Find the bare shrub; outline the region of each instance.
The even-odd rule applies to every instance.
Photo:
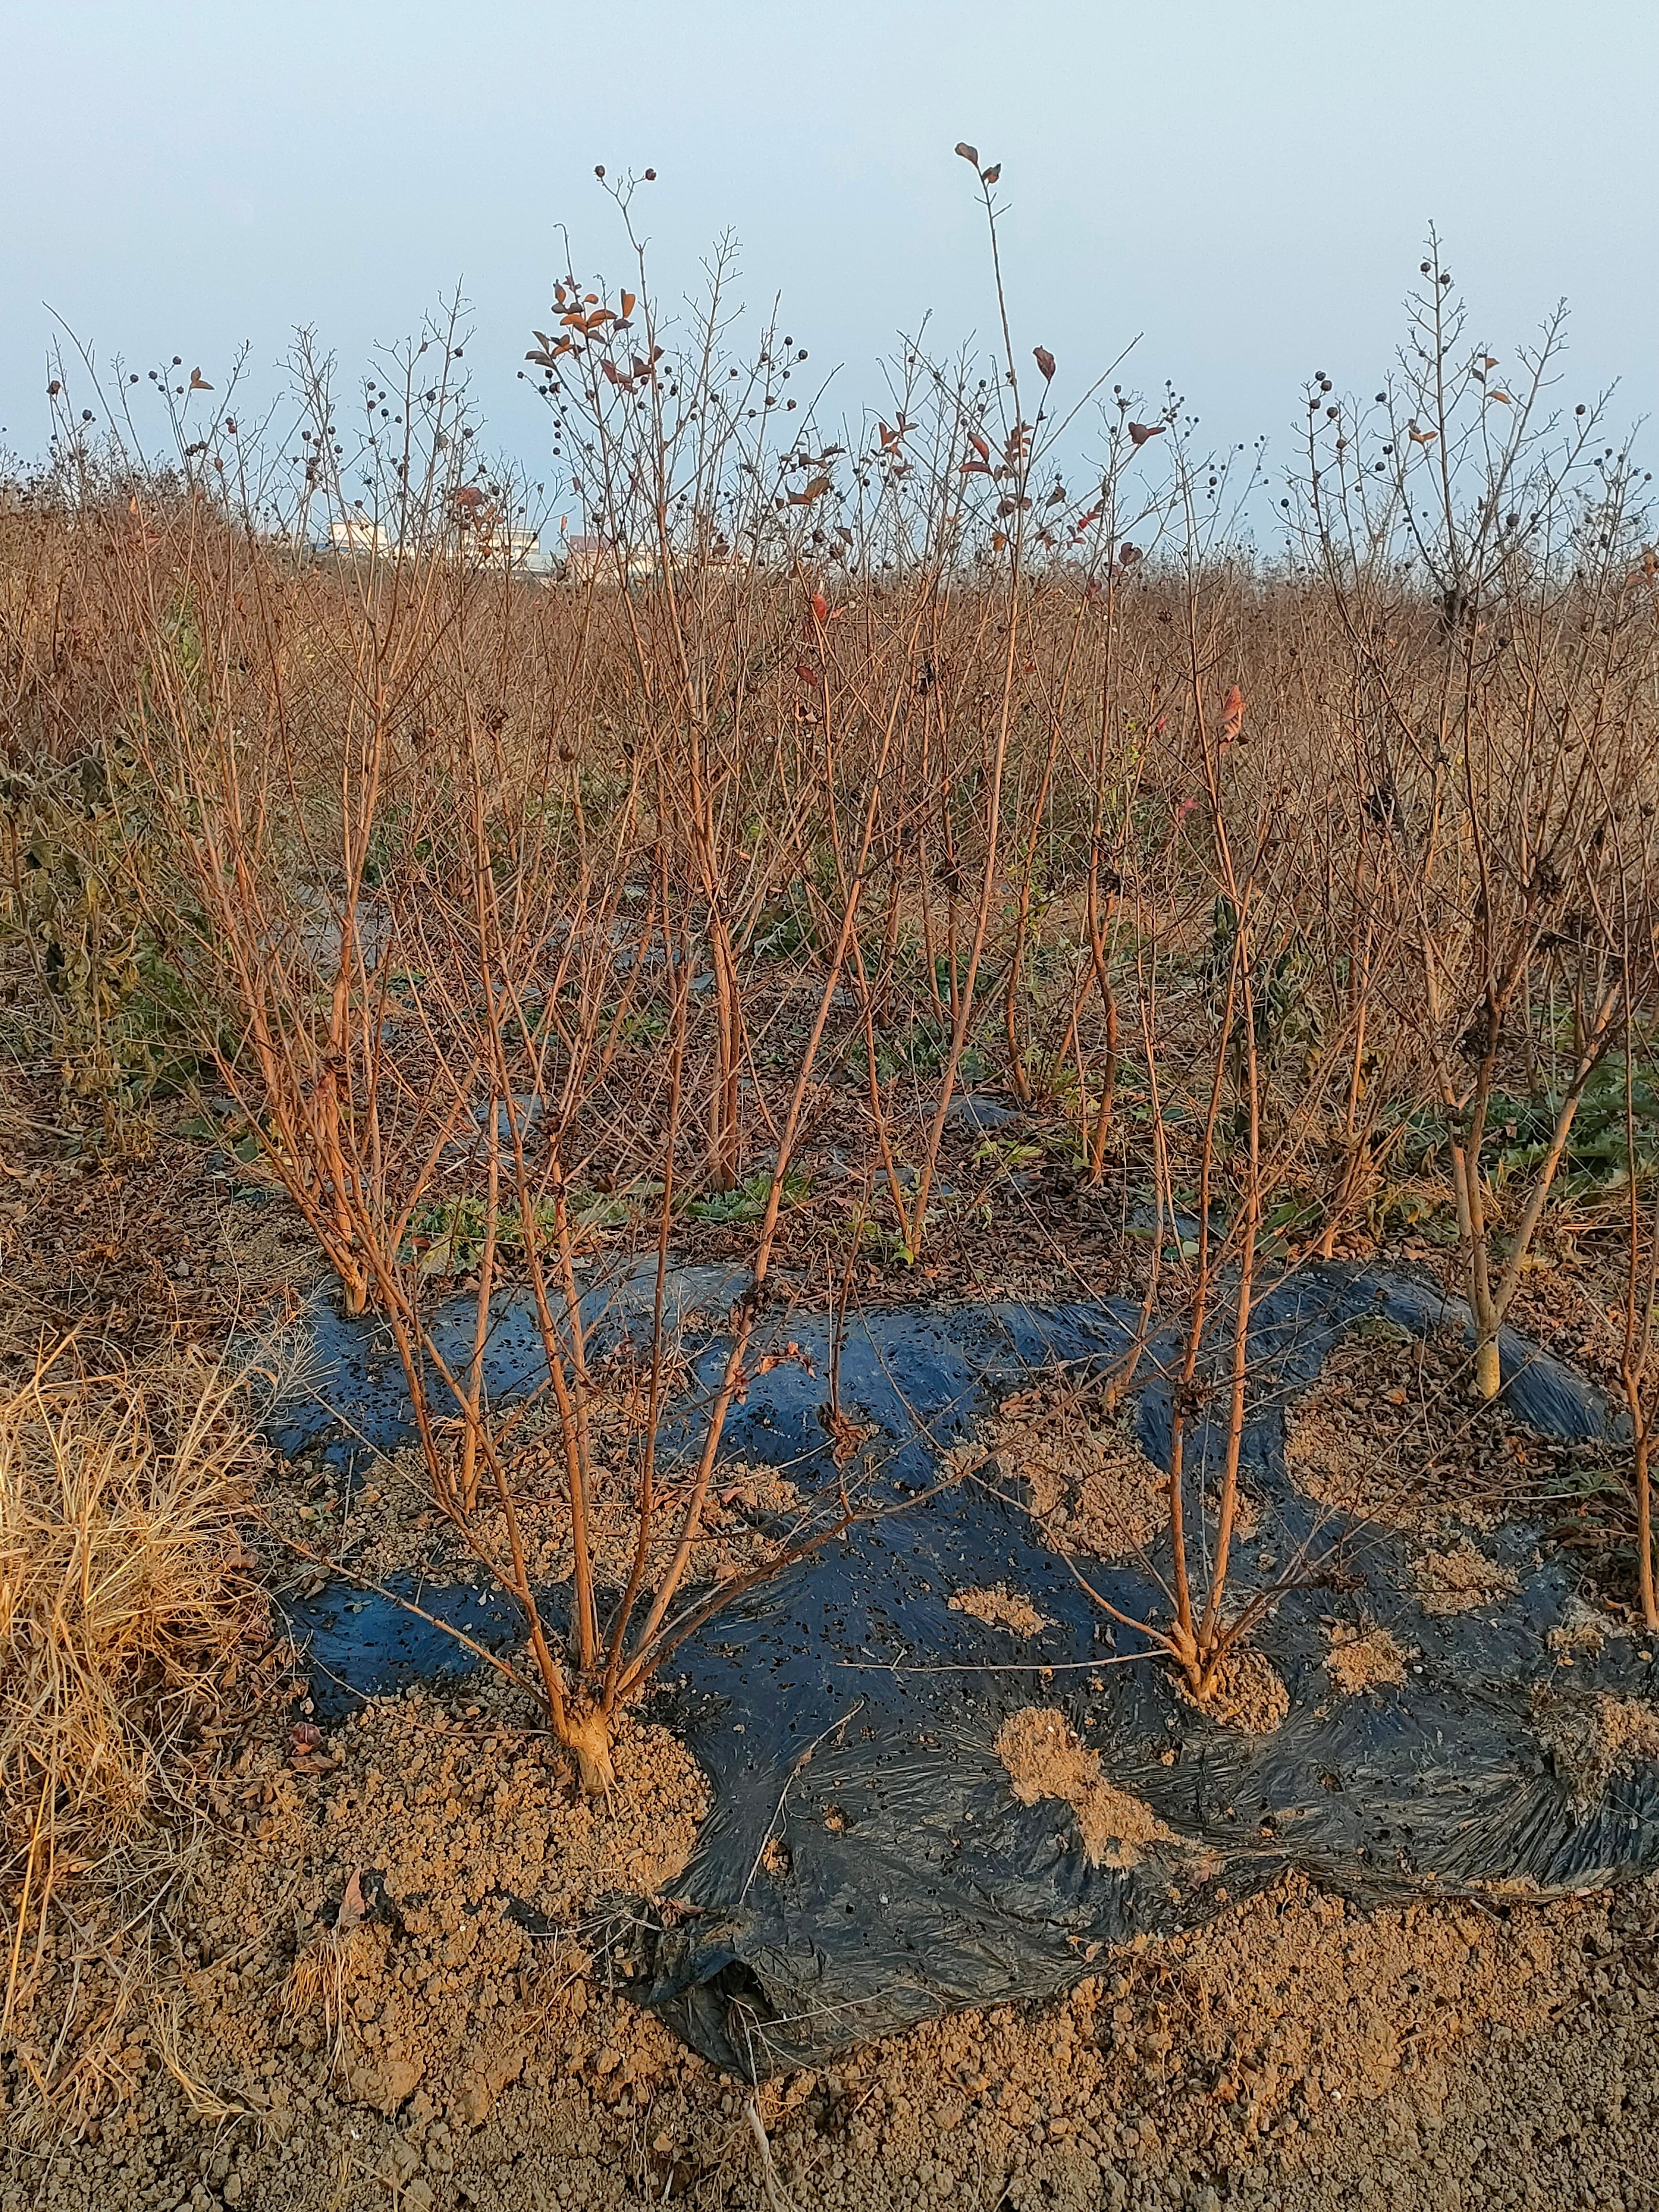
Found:
[[[723,252],[693,311],[665,307],[615,180],[629,283],[563,273],[526,360],[580,505],[581,543],[546,590],[514,568],[526,488],[487,458],[468,412],[458,327],[442,319],[350,390],[309,344],[295,355],[302,461],[290,475],[215,393],[163,470],[86,441],[71,416],[12,554],[24,605],[8,647],[43,751],[69,761],[89,718],[135,769],[122,878],[210,1062],[356,1310],[382,1318],[407,1378],[434,1498],[521,1608],[538,1692],[592,1786],[604,1787],[617,1712],[716,1607],[878,1510],[858,1427],[826,1377],[826,1427],[842,1471],[734,1577],[703,1572],[726,1421],[801,1297],[845,1307],[1018,1221],[1058,1280],[1097,1295],[1103,1273],[1024,1196],[1040,1172],[1097,1229],[1142,1317],[1119,1398],[1175,1329],[1161,1603],[1136,1629],[1200,1700],[1218,1698],[1276,1595],[1329,1571],[1312,1549],[1254,1586],[1237,1562],[1255,1313],[1264,1279],[1428,1218],[1469,1296],[1477,1392],[1497,1390],[1499,1339],[1564,1187],[1607,1212],[1612,1141],[1627,1133],[1627,1395],[1650,1408],[1651,1244],[1640,1212],[1643,1069],[1652,1062],[1655,588],[1643,475],[1585,410],[1551,415],[1559,323],[1511,375],[1471,337],[1431,249],[1406,347],[1379,399],[1357,404],[1315,377],[1285,557],[1263,559],[1238,527],[1252,465],[1206,453],[1172,390],[1154,402],[1016,341],[1000,279],[995,170],[976,160],[1000,340],[987,364],[900,346],[886,410],[850,428],[827,422],[792,334],[771,324],[739,353]],[[489,1403],[485,1349],[506,1297],[526,1300],[542,1344],[571,1573],[552,1596],[535,1586],[512,1449],[524,1411]],[[688,1383],[670,1298],[671,1260],[690,1224],[721,1231],[730,1339],[688,1460],[659,1463],[660,1416]],[[605,1477],[632,1500],[632,1554],[618,1580],[592,1541],[600,1309],[626,1273],[640,1417]],[[40,607],[67,576],[97,680],[52,659]],[[995,1083],[1023,1122],[957,1146],[962,1087]],[[1647,1437],[1639,1417],[1634,1468],[1644,1603],[1652,1607]],[[471,1300],[466,1352],[441,1353],[434,1315],[453,1296]],[[1203,1407],[1225,1408],[1216,1466],[1189,1464]]]

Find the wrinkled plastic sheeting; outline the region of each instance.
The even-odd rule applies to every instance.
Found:
[[[373,1316],[349,1316],[320,1297],[307,1310],[292,1365],[298,1379],[288,1384],[264,1425],[270,1442],[288,1457],[310,1450],[349,1476],[368,1459],[396,1451],[416,1441],[417,1431],[405,1377],[392,1334]],[[501,1292],[491,1302],[483,1368],[488,1399],[497,1407],[531,1395],[547,1383],[547,1360],[533,1304],[523,1291]],[[746,1271],[714,1266],[673,1269],[665,1279],[662,1322],[665,1334],[707,1343],[751,1279]],[[651,1325],[656,1285],[655,1263],[645,1263],[616,1276],[601,1274],[582,1295],[582,1326],[596,1353]],[[464,1379],[474,1355],[477,1314],[473,1298],[448,1299],[428,1318],[429,1334],[446,1369]],[[454,1407],[436,1363],[426,1362],[426,1382],[430,1403],[439,1416]]]
[[[995,1465],[902,1516],[858,1526],[842,1543],[720,1614],[678,1656],[678,1680],[655,1701],[711,1777],[714,1803],[667,1910],[633,1909],[629,1988],[717,2064],[751,2075],[804,2064],[947,2009],[1052,1994],[1088,1973],[1104,1948],[1194,1925],[1296,1868],[1331,1889],[1372,1903],[1483,1890],[1489,1901],[1605,1883],[1659,1866],[1659,1773],[1650,1760],[1613,1772],[1595,1803],[1581,1803],[1538,1729],[1540,1702],[1570,1713],[1604,1694],[1654,1697],[1659,1679],[1650,1647],[1613,1634],[1563,1664],[1548,1638],[1574,1615],[1574,1573],[1524,1524],[1480,1532],[1480,1548],[1516,1577],[1515,1595],[1449,1617],[1425,1613],[1414,1591],[1408,1540],[1300,1497],[1286,1474],[1283,1414],[1348,1328],[1379,1314],[1417,1334],[1468,1318],[1464,1309],[1407,1279],[1331,1266],[1304,1268],[1260,1299],[1250,1334],[1254,1382],[1242,1473],[1261,1520],[1238,1558],[1237,1597],[1260,1579],[1255,1555],[1340,1557],[1339,1584],[1285,1593],[1254,1638],[1286,1684],[1289,1715],[1270,1736],[1228,1730],[1194,1710],[1131,1631],[1115,1629],[1033,1528],[1018,1467]],[[893,1503],[935,1480],[940,1452],[969,1438],[999,1400],[1057,1363],[1079,1376],[1116,1364],[1133,1336],[1134,1313],[1111,1302],[1045,1307],[1012,1304],[876,1313],[845,1325],[837,1378],[843,1416],[875,1430],[861,1453],[873,1489]],[[1114,1785],[1145,1802],[1170,1832],[1125,1869],[1091,1865],[1064,1802],[1018,1803],[994,1747],[1002,1723],[1027,1705],[1059,1709]],[[804,1354],[756,1376],[730,1417],[722,1456],[786,1469],[800,1489],[835,1478],[823,1404],[830,1350],[828,1321],[793,1314],[787,1332]],[[455,1646],[396,1609],[338,1587],[295,1616],[312,1646],[319,1711],[453,1663]],[[1513,1413],[1550,1437],[1590,1440],[1609,1431],[1606,1401],[1565,1365],[1506,1334],[1500,1352]],[[1333,1624],[1380,1624],[1412,1655],[1403,1686],[1342,1695],[1325,1667]],[[1130,1617],[1164,1607],[1156,1547],[1148,1563],[1086,1564],[1094,1588]],[[952,1595],[1001,1583],[1026,1595],[1046,1626],[1019,1636],[951,1608]],[[487,1592],[422,1593],[494,1644],[519,1633],[506,1602]],[[1154,1379],[1137,1401],[1140,1442],[1167,1464],[1170,1394]],[[1189,1431],[1189,1467],[1218,1468],[1224,1443],[1224,1392]],[[714,1312],[731,1282],[703,1271],[678,1279],[678,1310]],[[720,1372],[726,1340],[716,1326],[694,1342],[692,1405]],[[530,1388],[535,1360],[504,1341],[498,1387]],[[694,1449],[700,1415],[683,1410],[668,1424],[667,1449]],[[379,1414],[326,1393],[358,1433],[380,1432]]]

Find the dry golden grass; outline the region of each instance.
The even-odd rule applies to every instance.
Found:
[[[45,1355],[0,1403],[0,1779],[4,1795],[3,1880],[8,1949],[5,2022],[27,2007],[33,1969],[60,1926],[79,1944],[148,1920],[184,1874],[221,1738],[239,1731],[251,1638],[264,1628],[264,1606],[237,1525],[258,1449],[234,1376],[186,1352],[112,1373],[82,1372],[68,1343]]]

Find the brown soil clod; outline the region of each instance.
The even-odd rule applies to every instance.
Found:
[[[1057,1550],[1084,1552],[1109,1561],[1144,1553],[1169,1522],[1168,1477],[1141,1451],[1123,1411],[1103,1419],[1076,1393],[1054,1387],[1029,1390],[1006,1401],[987,1440],[997,1458],[1029,1484],[1032,1512],[1047,1540]]]
[[[1099,1755],[1081,1744],[1058,1711],[1028,1706],[1003,1723],[996,1740],[997,1753],[1010,1776],[1015,1797],[1027,1806],[1044,1798],[1057,1799],[1071,1806],[1091,1864],[1124,1871],[1139,1863],[1143,1846],[1158,1841],[1174,1841],[1173,1834],[1144,1802],[1117,1788],[1103,1774]]]
[[[1329,1632],[1329,1649],[1325,1663],[1327,1673],[1342,1693],[1353,1696],[1371,1690],[1403,1685],[1407,1661],[1414,1655],[1383,1627],[1369,1620],[1358,1625],[1334,1623]]]
[[[1482,1553],[1467,1537],[1448,1550],[1425,1552],[1414,1561],[1413,1572],[1420,1603],[1427,1614],[1444,1616],[1473,1611],[1515,1594],[1520,1586],[1515,1571]]]
[[[1560,1665],[1572,1665],[1579,1655],[1594,1659],[1601,1656],[1610,1640],[1627,1638],[1630,1630],[1614,1616],[1586,1602],[1583,1597],[1575,1595],[1565,1607],[1560,1623],[1547,1633],[1547,1644]]]
[[[1582,1815],[1599,1804],[1614,1776],[1632,1772],[1640,1762],[1659,1760],[1659,1707],[1638,1698],[1577,1692],[1541,1686],[1534,1698],[1533,1726],[1563,1778],[1570,1784],[1574,1810]]]
[[[1034,1636],[1053,1625],[1023,1593],[1010,1591],[1005,1585],[998,1584],[987,1589],[959,1591],[948,1601],[950,1609],[1023,1637]]]
[[[1563,1472],[1586,1447],[1539,1435],[1517,1419],[1504,1401],[1471,1398],[1471,1355],[1461,1332],[1452,1328],[1419,1338],[1382,1315],[1361,1322],[1330,1355],[1313,1387],[1286,1411],[1285,1465],[1300,1494],[1331,1510],[1376,1525],[1413,1532],[1425,1544],[1440,1538],[1450,1514],[1471,1528],[1490,1525],[1519,1504],[1538,1504],[1551,1495]]]

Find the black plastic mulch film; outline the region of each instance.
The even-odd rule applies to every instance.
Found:
[[[1659,1867],[1659,1765],[1629,1759],[1586,1805],[1538,1729],[1539,1707],[1659,1693],[1651,1647],[1617,1633],[1574,1648],[1570,1671],[1549,1637],[1575,1616],[1575,1570],[1523,1522],[1480,1531],[1480,1550],[1516,1577],[1516,1592],[1452,1615],[1425,1612],[1415,1591],[1408,1538],[1300,1496],[1286,1474],[1284,1413],[1346,1332],[1374,1316],[1420,1335],[1464,1318],[1462,1309],[1406,1277],[1333,1265],[1304,1267],[1267,1292],[1254,1311],[1243,1475],[1260,1516],[1240,1565],[1247,1589],[1255,1553],[1341,1559],[1338,1584],[1287,1592],[1253,1637],[1289,1691],[1289,1714],[1269,1735],[1216,1726],[1187,1702],[1159,1662],[1101,1664],[1134,1650],[1036,1533],[1018,1471],[994,1462],[914,1510],[862,1525],[786,1578],[734,1603],[680,1651],[648,1711],[681,1735],[712,1780],[714,1807],[665,1915],[636,1903],[626,1919],[632,1991],[720,2067],[749,2075],[822,2063],[836,2050],[950,2009],[1053,1994],[1094,1970],[1104,1948],[1194,1926],[1296,1868],[1330,1890],[1370,1903],[1480,1892],[1491,1902],[1610,1882]],[[973,1438],[1000,1401],[1060,1364],[1074,1378],[1116,1364],[1133,1337],[1135,1314],[1111,1303],[890,1310],[844,1322],[837,1370],[842,1413],[874,1432],[860,1449],[868,1489],[896,1501],[937,1481],[939,1453]],[[1169,1832],[1123,1869],[1092,1864],[1065,1802],[1019,1803],[994,1745],[1005,1721],[1027,1706],[1059,1709],[1114,1785],[1144,1802]],[[319,1716],[465,1662],[453,1639],[343,1582],[291,1610],[295,1637],[309,1644]],[[317,1315],[322,1385],[272,1423],[282,1449],[319,1448],[337,1462],[409,1439],[409,1404],[397,1363],[373,1324]],[[830,1321],[794,1312],[786,1332],[802,1353],[757,1375],[729,1418],[721,1458],[785,1468],[799,1490],[836,1479],[824,1410]],[[1593,1440],[1610,1424],[1602,1396],[1560,1363],[1507,1333],[1501,1350],[1510,1416],[1553,1438]],[[702,1407],[722,1364],[734,1277],[701,1268],[676,1273],[668,1305],[696,1370],[685,1406]],[[1327,1667],[1333,1622],[1381,1626],[1412,1656],[1402,1684],[1339,1696]],[[545,1363],[526,1314],[500,1304],[487,1364],[497,1402],[542,1379]],[[421,1603],[494,1646],[518,1640],[515,1608],[495,1590],[426,1588]],[[1147,1564],[1088,1562],[1090,1581],[1122,1613],[1142,1618],[1165,1602]],[[1048,1626],[1020,1635],[951,1607],[952,1595],[1000,1585],[1025,1595]],[[650,1292],[641,1278],[592,1295],[596,1342],[621,1335]],[[1170,1394],[1154,1378],[1135,1401],[1140,1443],[1167,1465]],[[1188,1467],[1219,1464],[1225,1392],[1197,1417]],[[665,1450],[695,1449],[702,1413],[682,1409],[665,1424]],[[442,1323],[464,1361],[472,1327],[467,1304]],[[1169,1343],[1153,1346],[1139,1372],[1156,1376]]]

